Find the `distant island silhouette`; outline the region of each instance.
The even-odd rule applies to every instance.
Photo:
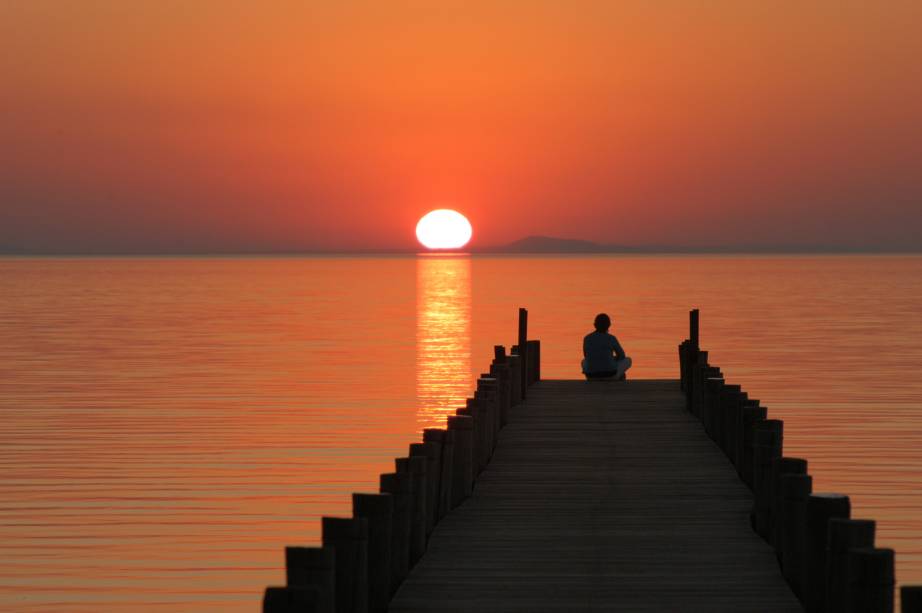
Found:
[[[630,249],[621,246],[601,244],[593,241],[545,236],[529,236],[492,249],[484,249],[488,251],[511,253],[597,253],[630,251]]]
[[[876,248],[856,248],[852,246],[820,245],[788,245],[740,246],[736,245],[718,246],[693,246],[657,245],[632,246],[609,243],[601,243],[589,240],[538,235],[531,235],[504,245],[492,246],[474,246],[468,250],[473,253],[492,254],[659,254],[732,254],[737,253],[776,254],[871,253],[914,253],[918,251]]]

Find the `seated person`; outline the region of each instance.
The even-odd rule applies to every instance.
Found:
[[[584,359],[582,361],[582,370],[587,379],[596,379],[613,378],[617,380],[625,380],[625,373],[632,365],[632,359],[626,356],[624,351],[616,337],[608,332],[612,322],[606,313],[601,313],[595,317],[594,323],[595,331],[584,337],[583,346]]]

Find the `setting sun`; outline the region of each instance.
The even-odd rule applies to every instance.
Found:
[[[466,217],[459,212],[449,209],[438,209],[429,212],[420,219],[416,227],[416,235],[420,243],[428,249],[456,249],[465,246],[472,237],[472,226]]]

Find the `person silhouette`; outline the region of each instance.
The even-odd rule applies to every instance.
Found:
[[[587,379],[607,379],[624,380],[626,371],[632,366],[632,360],[625,353],[617,338],[608,332],[611,325],[611,319],[606,313],[600,313],[595,318],[594,323],[595,331],[585,335],[583,342],[583,350],[582,371]]]

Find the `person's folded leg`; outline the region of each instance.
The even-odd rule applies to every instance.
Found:
[[[619,379],[623,378],[626,372],[632,365],[632,360],[630,357],[626,357],[623,359],[617,361],[617,365],[616,378]]]

